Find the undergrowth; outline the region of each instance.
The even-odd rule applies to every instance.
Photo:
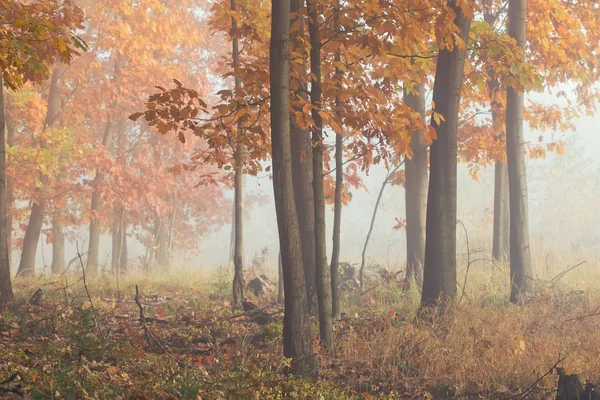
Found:
[[[585,264],[561,275],[564,269],[541,268],[545,272],[536,277],[536,293],[521,306],[508,303],[507,267],[485,265],[470,268],[463,294],[464,270],[459,272],[459,303],[444,316],[430,321],[416,320],[419,292],[402,295],[402,281],[372,282],[362,295],[356,291],[343,293],[343,319],[335,322],[335,349],[326,355],[314,340],[320,367],[318,380],[297,380],[285,374],[290,362],[282,356],[281,308],[273,302],[275,294],[252,300],[274,317],[274,323],[260,327],[241,312],[231,310],[228,271],[222,268],[211,274],[181,270],[166,275],[122,276],[119,280],[106,276],[87,279],[87,292],[79,275],[15,281],[17,303],[0,313],[0,382],[15,373],[26,394],[35,399],[168,399],[172,398],[201,399],[247,398],[252,399],[469,398],[554,398],[557,379],[551,368],[557,363],[595,383],[600,376],[600,293],[595,286],[599,281],[596,270]],[[144,317],[142,321],[135,297],[137,284]],[[32,295],[40,287],[43,294],[39,301]],[[313,316],[313,332],[318,333]]]

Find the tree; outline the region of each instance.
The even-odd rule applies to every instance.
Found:
[[[321,340],[327,349],[333,349],[332,305],[330,271],[327,261],[326,240],[325,199],[323,177],[324,173],[323,164],[323,122],[320,113],[322,96],[321,79],[321,39],[319,31],[319,15],[317,6],[313,0],[307,0],[310,42],[311,46],[310,54],[311,74],[311,84],[310,97],[313,108],[312,115],[314,126],[312,134],[313,170],[313,185],[315,228],[314,234],[315,242],[316,276],[319,311],[319,322]]]
[[[317,270],[315,247],[315,203],[313,189],[313,154],[310,130],[300,127],[293,115],[290,117],[291,129],[292,163],[292,171],[296,207],[300,231],[304,269],[309,310],[310,314],[316,314],[318,309],[317,288],[316,274]],[[308,101],[307,78],[307,71],[306,62],[309,57],[305,43],[305,20],[306,16],[304,4],[304,0],[291,0],[292,33],[290,42],[292,47],[290,64],[291,72],[291,85],[298,88],[293,91],[293,96]],[[295,111],[302,112],[300,108],[295,106]]]
[[[510,209],[510,276],[511,286],[510,301],[514,303],[519,301],[523,301],[525,296],[531,292],[533,284],[529,239],[528,200],[524,147],[523,126],[524,96],[521,89],[510,86],[507,89],[506,128],[506,140]],[[515,39],[519,47],[524,48],[526,37],[527,0],[509,0],[508,17],[508,34]]]
[[[456,30],[456,41],[446,42],[439,52],[433,91],[433,107],[432,122],[437,138],[432,144],[430,152],[430,177],[427,204],[425,257],[421,305],[427,306],[448,302],[456,296],[456,199],[457,167],[457,135],[459,107],[466,51],[472,12],[469,5],[449,0],[449,10],[446,18],[453,20]]]
[[[427,200],[428,166],[428,156],[423,131],[411,131],[411,145],[412,157],[405,159],[405,196],[406,218],[406,241],[407,257],[405,282],[403,290],[406,294],[410,288],[414,283],[418,288],[422,287],[423,279],[423,269],[425,254],[425,247]],[[412,90],[407,88],[407,83],[405,83],[404,96],[404,102],[423,118],[423,126],[425,126],[425,89],[423,84],[415,84]]]
[[[85,43],[77,37],[74,31],[81,28],[82,16],[81,10],[70,1],[63,2],[59,5],[53,2],[39,1],[31,3],[24,3],[12,0],[3,0],[0,5],[3,11],[0,33],[2,50],[0,58],[0,67],[2,71],[2,85],[12,89],[17,89],[27,82],[41,82],[48,77],[48,66],[54,64],[57,60],[68,64],[73,56],[86,49]],[[4,103],[4,93],[2,89],[0,127],[3,138],[0,144],[1,159],[0,164],[0,219],[0,278],[0,304],[12,300],[12,290],[10,280],[10,265],[8,253],[7,220],[6,177],[6,146],[4,137],[6,128],[6,121]]]
[[[242,158],[243,152],[243,145],[241,140],[237,140],[235,152],[234,193],[234,237],[235,241],[234,248],[234,268],[233,291],[233,300],[235,306],[240,306],[243,299],[244,284],[243,267],[243,170],[242,172],[243,162]],[[235,87],[235,92],[242,92],[241,83],[239,53],[239,43],[237,22],[235,14],[236,10],[236,0],[231,0],[232,22],[232,53],[234,73]],[[243,129],[242,124],[238,122],[238,135],[242,135]]]
[[[285,304],[284,325],[284,355],[292,359],[292,368],[298,375],[314,375],[316,371],[316,361],[314,357],[310,333],[300,238],[298,234],[298,223],[293,192],[291,164],[289,105],[289,62],[290,0],[272,1],[272,14],[270,56],[271,120],[272,130],[271,134],[273,167],[273,183],[284,279]]]
[[[23,276],[33,276],[35,272],[35,261],[38,244],[44,220],[46,201],[43,195],[42,189],[38,188],[35,192],[34,196],[31,201],[31,211],[24,238],[19,266],[17,274]],[[50,83],[48,96],[46,116],[42,130],[43,132],[52,128],[57,120],[60,108],[59,79],[62,69],[57,68],[53,71]],[[42,184],[47,183],[48,179],[46,175],[42,175],[40,179]],[[44,144],[38,143],[40,147]]]

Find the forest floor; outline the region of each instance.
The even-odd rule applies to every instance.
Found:
[[[320,366],[318,380],[295,380],[284,373],[289,362],[282,355],[282,309],[274,303],[275,293],[253,300],[274,322],[260,326],[246,314],[232,311],[230,300],[230,278],[227,270],[205,273],[173,270],[170,275],[140,274],[145,277],[123,276],[118,283],[114,277],[90,278],[84,283],[79,275],[15,280],[17,303],[0,314],[0,382],[13,378],[0,386],[0,397],[10,395],[4,389],[21,390],[28,399],[166,399],[175,398],[198,399],[244,398],[253,399],[498,398],[555,398],[558,378],[552,367],[558,365],[596,384],[600,376],[600,278],[591,266],[585,264],[561,275],[561,271],[539,280],[537,293],[524,307],[507,303],[508,285],[506,268],[471,269],[464,294],[459,287],[460,302],[445,318],[430,322],[415,321],[418,293],[402,296],[402,281],[371,282],[362,295],[356,291],[343,293],[343,320],[335,322],[335,349],[328,355],[314,341]],[[465,271],[460,271],[459,280],[462,288]],[[319,331],[313,317],[315,339]],[[140,321],[140,305],[145,316]],[[135,301],[137,284],[139,305]]]

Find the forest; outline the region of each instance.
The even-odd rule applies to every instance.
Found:
[[[567,400],[600,399],[600,138],[600,2],[591,0],[0,0],[0,399],[548,399]]]

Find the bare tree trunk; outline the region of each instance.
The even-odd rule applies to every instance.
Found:
[[[93,190],[91,202],[91,214],[87,266],[88,273],[93,274],[98,273],[99,259],[99,246],[101,229],[100,216],[102,212],[102,200],[100,191],[100,187],[104,180],[104,174],[101,170],[97,170],[92,186],[93,186]],[[112,135],[111,124],[110,120],[106,122],[105,129],[102,141],[102,146],[105,148],[109,148],[112,143]]]
[[[158,233],[158,242],[157,261],[159,268],[160,268],[166,271],[170,268],[170,261],[168,251],[168,233],[166,224],[161,218],[158,222],[159,226]]]
[[[271,134],[272,138],[272,164],[274,194],[284,275],[285,305],[283,336],[285,356],[291,358],[292,371],[298,375],[313,377],[316,373],[316,363],[311,337],[299,229],[294,198],[291,165],[290,127],[289,112],[289,59],[290,0],[278,0],[272,2],[272,23],[270,45]]]
[[[121,206],[116,206],[113,217],[112,230],[112,240],[111,263],[111,272],[116,273],[119,271],[120,267],[121,248],[123,241],[121,229],[122,221],[124,212],[124,208]]]
[[[13,262],[12,259],[12,243],[13,221],[13,217],[12,215],[14,207],[14,193],[12,179],[6,176],[6,227],[8,254],[8,262],[10,270],[12,271]],[[6,124],[7,132],[5,146],[12,146],[14,141],[14,125],[9,120],[7,115],[6,118]],[[2,85],[2,81],[0,78],[0,86]],[[4,157],[4,161],[6,164],[6,157]],[[0,112],[4,113],[4,108]],[[6,149],[2,151],[6,152]]]
[[[504,162],[498,161],[495,164],[494,199],[493,241],[493,251],[492,253],[494,261],[501,262],[507,259],[509,252],[509,231],[510,221],[509,198],[508,175],[507,165]]]
[[[332,301],[330,271],[327,261],[326,237],[325,202],[323,175],[323,137],[322,118],[318,111],[321,107],[321,42],[319,30],[318,10],[314,2],[307,0],[310,39],[311,47],[310,55],[311,63],[311,102],[314,107],[312,114],[315,125],[312,135],[313,147],[313,186],[315,225],[314,237],[315,241],[316,277],[319,312],[320,337],[322,342],[327,349],[331,350],[333,346]]]
[[[24,238],[20,261],[17,275],[22,277],[29,276],[33,276],[35,272],[35,262],[38,245],[44,218],[45,203],[40,199],[34,199]]]
[[[14,299],[12,287],[7,234],[8,233],[7,220],[6,161],[6,117],[4,101],[4,87],[2,74],[0,74],[0,305],[5,305]]]
[[[514,303],[520,301],[524,301],[523,297],[531,292],[533,287],[532,271],[529,241],[528,198],[524,149],[523,126],[523,119],[524,101],[522,92],[517,92],[513,87],[508,87],[507,92],[506,126],[508,174],[510,203],[510,270],[511,288],[510,301]],[[509,0],[508,15],[508,34],[515,39],[520,47],[524,47],[526,38],[526,0]]]
[[[426,242],[423,287],[421,303],[424,307],[450,301],[456,297],[456,232],[457,216],[456,212],[457,176],[457,133],[459,106],[466,50],[455,46],[452,52],[446,49],[439,51],[433,94],[433,100],[435,104],[434,112],[442,115],[446,119],[438,124],[433,114],[432,122],[438,138],[432,144],[430,152],[430,177],[428,195],[426,226]],[[461,39],[467,44],[471,19],[466,18],[454,1],[448,2],[456,14],[454,22],[459,29]]]
[[[62,273],[65,269],[66,265],[65,258],[65,239],[62,224],[55,219],[53,219],[52,226],[52,234],[53,238],[52,243],[52,258],[51,271],[52,275],[56,275]]]
[[[424,260],[425,256],[426,216],[427,203],[428,163],[427,147],[424,141],[423,131],[412,131],[411,136],[411,142],[412,158],[405,161],[405,177],[406,187],[405,196],[406,218],[406,236],[407,254],[406,275],[403,290],[406,294],[410,289],[412,284],[416,284],[419,290],[422,286]],[[420,114],[425,126],[425,91],[423,85],[419,85],[414,88],[414,93],[409,93],[404,89],[404,100],[407,105]]]
[[[121,227],[121,231],[120,235],[122,239],[122,242],[120,248],[120,254],[119,273],[125,273],[128,269],[128,255],[127,232],[127,226],[123,218],[123,222]]]
[[[281,253],[281,252],[279,252],[278,263],[278,288],[277,303],[282,304],[284,304],[284,290],[283,269]]]
[[[313,156],[310,131],[300,129],[292,117],[291,127],[292,175],[293,179],[296,210],[299,224],[307,294],[309,313],[316,314],[318,310],[318,305],[316,281],[315,236],[314,196],[312,187],[313,181]],[[297,30],[293,33],[291,42],[292,48],[298,51],[306,45],[301,41],[305,34],[304,19],[304,0],[291,0],[291,6],[292,18],[298,22],[294,24]],[[300,78],[301,89],[297,91],[296,95],[308,100],[306,84]],[[303,63],[299,75],[303,77],[307,75],[306,67]]]
[[[332,245],[332,254],[330,266],[332,302],[332,317],[337,320],[341,318],[340,296],[339,259],[340,253],[341,231],[342,197],[343,181],[343,134],[340,132],[336,134],[335,151],[335,164],[336,166],[334,204],[334,215]],[[340,33],[339,1],[335,0],[335,6],[337,10],[334,15],[334,29],[336,33]],[[342,82],[342,71],[336,67],[336,76],[338,88],[341,88]],[[337,49],[335,56],[336,62],[341,63],[341,49]],[[340,99],[336,97],[335,104],[338,109],[341,105]]]
[[[38,189],[31,203],[33,203],[27,228],[24,237],[21,258],[18,271],[18,275],[23,276],[32,276],[35,272],[35,261],[39,239],[44,220],[45,200],[41,189]],[[47,111],[43,129],[45,130],[51,128],[55,122],[60,110],[60,95],[58,85],[58,81],[63,69],[57,68],[52,72],[47,104]],[[42,176],[42,184],[46,183],[48,177]]]
[[[242,158],[243,154],[242,133],[243,127],[239,123],[238,125],[235,161],[234,190],[234,198],[235,210],[234,217],[235,234],[234,257],[233,301],[234,306],[239,307],[244,298],[243,255],[243,170],[243,162]],[[234,71],[235,87],[236,94],[242,90],[241,84],[239,51],[238,25],[236,19],[232,16],[232,54]],[[232,11],[236,12],[236,0],[230,1]]]

